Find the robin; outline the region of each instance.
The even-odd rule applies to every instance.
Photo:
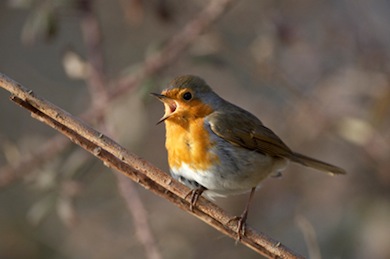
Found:
[[[166,130],[166,146],[170,171],[173,177],[192,189],[191,194],[190,208],[192,210],[199,196],[204,192],[208,197],[233,195],[251,191],[244,211],[238,219],[238,239],[245,234],[245,223],[248,214],[248,210],[256,188],[260,182],[269,176],[280,174],[286,167],[290,161],[325,172],[332,174],[345,174],[344,170],[338,167],[292,151],[273,131],[268,128],[256,117],[249,112],[223,99],[213,91],[207,83],[199,77],[191,75],[177,76],[161,94],[152,93],[165,105],[165,113],[158,123],[165,122]]]

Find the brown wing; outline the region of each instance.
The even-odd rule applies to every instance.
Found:
[[[282,141],[278,136],[265,126],[253,115],[243,110],[239,110],[237,111],[220,113],[222,112],[215,112],[208,116],[208,120],[210,124],[211,129],[215,134],[231,143],[251,150],[255,150],[262,153],[266,153],[272,156],[285,157],[291,157],[292,152]]]
[[[262,153],[277,157],[284,157],[301,164],[322,171],[334,174],[345,174],[346,172],[341,168],[313,158],[291,151],[276,134],[266,127],[253,115],[243,110],[236,111],[233,111],[221,113],[216,111],[207,117],[212,131],[217,135],[235,145],[243,147],[251,150],[255,150]]]

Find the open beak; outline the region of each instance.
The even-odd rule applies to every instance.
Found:
[[[167,119],[175,112],[177,108],[177,104],[175,100],[162,94],[154,93],[150,93],[164,103],[165,109],[165,113],[163,117],[156,123],[159,124]]]

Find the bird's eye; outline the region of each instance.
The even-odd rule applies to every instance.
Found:
[[[192,98],[192,94],[189,92],[185,92],[183,95],[183,99],[188,101],[189,100],[193,99]]]

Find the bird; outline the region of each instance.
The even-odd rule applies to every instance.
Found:
[[[164,122],[166,131],[166,146],[170,171],[172,177],[190,188],[190,209],[193,210],[197,200],[203,193],[208,197],[226,196],[250,192],[248,201],[243,212],[237,219],[237,227],[238,241],[245,235],[245,226],[250,206],[257,186],[265,179],[270,176],[277,176],[287,167],[290,161],[334,175],[341,175],[347,173],[344,169],[293,151],[270,129],[263,124],[255,115],[227,101],[214,92],[210,86],[200,77],[193,75],[181,75],[173,79],[161,93],[150,93],[164,103],[165,113],[157,124]]]

